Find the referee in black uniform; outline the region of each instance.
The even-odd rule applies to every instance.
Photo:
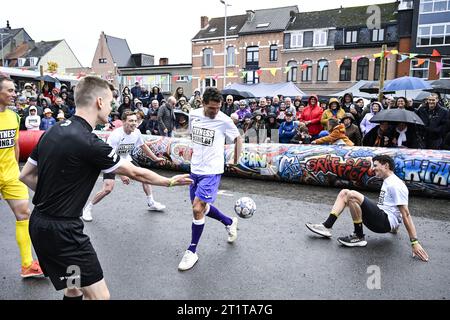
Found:
[[[31,216],[29,229],[32,242],[44,273],[48,276],[57,290],[65,289],[64,298],[69,300],[94,299],[109,299],[109,293],[98,258],[88,236],[83,233],[82,210],[95,184],[100,172],[120,174],[144,183],[162,186],[188,185],[192,182],[187,175],[178,175],[168,179],[144,168],[139,168],[119,157],[110,146],[97,137],[92,131],[96,124],[107,124],[113,99],[112,88],[108,82],[97,77],[87,76],[78,83],[75,93],[76,114],[71,118],[54,126],[42,136],[23,169],[19,179],[36,192],[33,199],[34,210]]]

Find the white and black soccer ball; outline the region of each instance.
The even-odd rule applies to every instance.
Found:
[[[242,218],[248,218],[252,217],[256,210],[256,205],[252,198],[246,197],[242,197],[236,201],[234,208],[236,214]]]

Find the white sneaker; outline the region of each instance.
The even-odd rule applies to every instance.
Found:
[[[149,209],[149,210],[156,211],[161,211],[165,209],[166,207],[166,206],[156,201],[153,201],[153,203],[148,203]]]
[[[237,237],[237,231],[238,219],[237,217],[233,217],[232,220],[233,221],[231,225],[225,227],[228,233],[228,243],[231,243],[235,241]]]
[[[93,219],[91,209],[92,211],[92,205],[90,205],[88,204],[83,210],[82,219],[86,222],[91,222]]]
[[[190,269],[195,265],[198,260],[198,256],[197,253],[194,253],[187,249],[181,261],[178,266],[178,270],[183,271],[189,270]]]
[[[331,238],[332,234],[331,233],[331,229],[327,228],[322,224],[315,224],[307,223],[305,224],[308,229],[313,232],[324,237]]]

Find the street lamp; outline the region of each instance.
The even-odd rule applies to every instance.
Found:
[[[225,88],[226,84],[226,75],[227,57],[227,49],[226,45],[227,39],[227,7],[232,5],[228,4],[225,0],[220,0],[221,3],[224,4],[225,10],[225,14],[224,29],[225,27],[224,34],[224,55],[223,80],[223,88]]]

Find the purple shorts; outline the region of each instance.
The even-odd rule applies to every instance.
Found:
[[[196,197],[206,203],[212,203],[215,201],[220,183],[221,178],[221,174],[209,175],[198,175],[191,172],[190,177],[194,182],[190,186],[190,196],[192,204]]]

